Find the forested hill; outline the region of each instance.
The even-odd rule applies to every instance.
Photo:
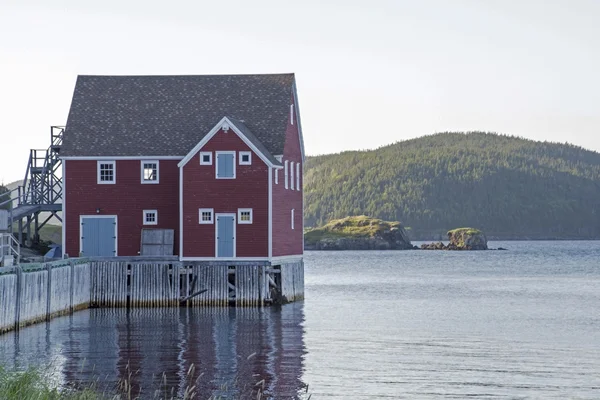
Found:
[[[411,228],[416,237],[437,233],[443,233],[449,229],[464,226],[478,227],[491,237],[508,238],[600,238],[600,154],[573,145],[531,141],[515,137],[479,132],[465,133],[442,133],[397,143],[371,151],[356,151],[307,158],[305,174],[305,215],[307,227],[322,225],[331,219],[354,215],[367,215],[386,220],[396,220]]]

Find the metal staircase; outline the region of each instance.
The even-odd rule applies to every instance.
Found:
[[[0,209],[8,209],[8,221],[7,232],[19,245],[39,241],[39,230],[54,217],[63,222],[57,213],[62,210],[62,184],[63,180],[61,170],[62,162],[59,156],[63,138],[64,127],[58,126],[51,126],[51,144],[46,150],[33,149],[31,150],[23,183],[13,190],[0,194]],[[41,212],[50,213],[43,222],[38,221]],[[15,247],[11,240],[11,248]],[[15,222],[17,225],[15,232]]]

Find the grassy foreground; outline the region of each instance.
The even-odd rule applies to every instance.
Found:
[[[0,367],[0,399],[5,400],[27,400],[31,399],[42,400],[101,400],[103,398],[92,390],[92,388],[74,389],[67,389],[61,390],[49,384],[47,380],[38,370],[32,369],[22,372],[12,372]]]

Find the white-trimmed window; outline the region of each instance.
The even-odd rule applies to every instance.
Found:
[[[249,151],[240,151],[239,154],[239,164],[242,165],[251,165],[251,154],[253,154]]]
[[[143,225],[157,225],[158,223],[158,215],[157,210],[143,210]]]
[[[294,104],[291,104],[290,107],[290,119],[291,125],[294,125]]]
[[[236,162],[235,164],[236,152],[234,151],[217,151],[216,154],[216,179],[236,179]]]
[[[212,152],[200,152],[200,165],[212,165]]]
[[[275,184],[278,184],[278,180],[279,170],[277,167],[274,172],[275,174]]]
[[[159,184],[159,161],[155,160],[141,160],[141,184]]]
[[[300,163],[297,163],[296,166],[296,188],[297,190],[301,190],[300,181]]]
[[[295,189],[294,182],[294,162],[291,162],[290,169],[291,169],[290,174],[290,186],[291,190],[293,190]]]
[[[116,161],[97,161],[97,184],[116,184]]]
[[[238,210],[238,224],[252,224],[253,218],[253,213],[251,208],[241,208],[239,209]]]
[[[294,230],[295,228],[295,209],[291,209],[291,229]]]
[[[285,189],[288,189],[288,171],[289,163],[287,159],[284,163],[284,181]]]
[[[200,208],[199,211],[199,224],[213,224],[214,222],[214,209],[210,208]]]

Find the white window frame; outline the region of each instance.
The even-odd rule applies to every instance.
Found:
[[[253,209],[251,208],[239,208],[238,211],[238,216],[237,221],[238,219],[238,224],[252,224],[253,222]],[[250,216],[250,220],[248,221],[246,221],[242,220],[242,213],[244,213],[245,212],[249,212]]]
[[[143,225],[158,225],[158,214],[157,210],[143,210]],[[147,214],[154,214],[154,221],[147,221]]]
[[[252,152],[248,151],[240,151],[239,154],[239,165],[251,165],[252,163]],[[248,157],[248,161],[243,161],[243,157],[247,155]]]
[[[116,161],[108,161],[100,160],[102,161],[97,161],[97,184],[116,184]],[[110,181],[101,181],[101,165],[112,165],[113,179]]]
[[[301,190],[300,181],[300,163],[297,163],[296,166],[296,190],[300,191]]]
[[[291,162],[290,167],[290,188],[291,190],[295,190],[294,179],[294,162]]]
[[[218,151],[216,152],[215,153],[215,158],[218,159],[219,154],[232,154],[233,156],[233,176],[231,177],[219,177],[218,174],[218,161],[215,161],[216,166],[215,167],[215,178],[218,179],[236,179],[236,151]]]
[[[158,184],[159,182],[159,167],[159,160],[141,160],[140,164],[141,170],[141,183],[144,184]],[[145,167],[144,169],[145,164],[156,164],[156,179],[154,180],[146,180],[145,177]]]
[[[284,181],[285,189],[288,189],[288,183],[289,185],[288,178],[288,161],[287,159],[284,163]]]
[[[291,125],[294,125],[294,104],[291,104],[290,107],[290,119]]]
[[[214,224],[215,215],[214,213],[214,209],[212,208],[199,208],[199,224]],[[205,212],[210,212],[211,218],[211,220],[209,221],[204,221],[202,218],[202,214]]]
[[[200,165],[212,165],[212,152],[201,152],[199,153],[200,157]],[[207,162],[203,160],[206,155],[210,156],[209,157],[209,161],[207,161]]]
[[[277,168],[275,168],[275,184],[278,184],[278,176],[279,172],[278,174],[279,169]]]
[[[295,209],[291,209],[291,229],[294,230],[295,230]]]

